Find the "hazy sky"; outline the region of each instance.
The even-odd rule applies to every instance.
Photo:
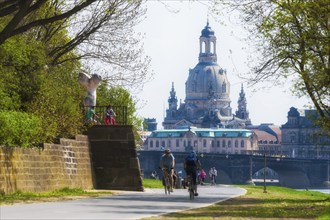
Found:
[[[208,8],[205,4],[186,1],[163,1],[168,5],[166,6],[158,1],[148,1],[148,6],[147,17],[135,30],[146,34],[144,42],[146,54],[150,56],[152,60],[151,66],[155,73],[154,79],[146,84],[143,89],[138,95],[139,99],[145,100],[146,104],[143,108],[139,110],[139,115],[146,118],[156,118],[158,125],[158,129],[162,129],[162,124],[166,108],[168,108],[168,100],[172,82],[174,82],[177,98],[183,102],[185,98],[185,83],[188,77],[189,69],[194,67],[198,64],[199,46],[199,38],[202,30],[206,25],[207,20]],[[287,113],[292,105],[297,108],[304,108],[304,105],[308,104],[306,99],[299,99],[291,95],[290,91],[286,88],[273,87],[266,90],[253,91],[263,85],[248,88],[244,80],[238,77],[238,73],[242,74],[248,71],[247,63],[247,56],[242,48],[248,47],[240,38],[244,33],[238,26],[229,22],[225,25],[217,21],[211,16],[209,16],[209,25],[215,32],[217,39],[217,56],[218,64],[223,68],[227,70],[227,77],[231,84],[230,92],[231,104],[234,114],[237,109],[237,103],[241,87],[241,83],[243,83],[247,101],[247,106],[250,113],[250,118],[253,124],[257,125],[261,123],[273,123],[277,125],[281,125],[285,123],[287,118]],[[171,9],[179,12],[174,13]],[[229,18],[223,18],[224,21]],[[290,83],[286,85],[289,87]]]

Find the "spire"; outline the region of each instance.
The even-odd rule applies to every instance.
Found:
[[[168,100],[169,105],[169,109],[177,109],[177,101],[176,92],[174,88],[174,82],[172,82],[172,87],[170,92],[170,96]]]
[[[175,98],[176,100],[176,93],[174,87],[174,82],[172,82],[172,88],[170,92],[170,98],[173,98],[171,99]]]
[[[240,118],[241,119],[248,120],[249,122],[249,113],[247,109],[247,103],[243,86],[243,84],[241,84],[241,90],[239,95],[238,104],[238,110],[236,112],[236,117]]]

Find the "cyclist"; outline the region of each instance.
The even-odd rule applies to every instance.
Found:
[[[194,195],[197,196],[198,196],[197,189],[197,180],[196,182],[197,176],[197,169],[199,169],[201,165],[200,160],[198,159],[195,151],[191,151],[187,157],[185,159],[184,164],[184,168],[186,172],[186,175],[189,176],[189,174],[192,178],[194,189]]]
[[[173,192],[173,171],[175,163],[175,159],[173,155],[170,150],[171,149],[166,149],[161,157],[159,166],[163,171],[163,177],[168,174],[169,175],[170,183],[170,191]],[[164,172],[168,172],[167,174]]]

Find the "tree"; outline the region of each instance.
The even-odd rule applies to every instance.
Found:
[[[72,59],[81,60],[88,72],[101,74],[113,84],[127,85],[133,88],[139,88],[143,83],[149,79],[149,70],[150,58],[143,55],[143,46],[140,42],[142,38],[138,36],[134,33],[133,28],[140,20],[146,11],[142,7],[143,0],[117,0],[109,1],[89,0],[77,1],[71,0],[67,1],[49,0],[2,0],[0,3],[0,16],[1,20],[0,31],[0,45],[10,38],[27,33],[33,33],[36,39],[48,44],[49,65],[59,65]],[[69,36],[61,40],[52,41],[53,35],[59,32],[68,33]],[[64,55],[75,51],[76,57]]]
[[[103,81],[98,88],[97,93],[97,106],[106,106],[110,104],[114,106],[126,106],[127,108],[127,123],[132,125],[137,129],[135,130],[140,130],[142,126],[142,119],[136,115],[137,111],[136,107],[137,103],[137,101],[133,99],[133,98],[129,92],[129,91],[122,87],[118,86],[113,86],[109,87],[108,83],[105,81]]]
[[[269,80],[274,83],[280,80],[285,81],[292,77],[294,84],[293,91],[298,96],[308,96],[321,117],[319,123],[329,130],[330,128],[330,38],[330,5],[329,0],[264,0],[260,1],[248,0],[213,0],[216,4],[216,11],[220,8],[218,4],[222,3],[232,9],[239,11],[241,20],[250,34],[248,40],[253,43],[260,56],[253,60],[252,71],[249,76],[250,83],[254,84]]]
[[[127,124],[132,125],[136,143],[137,143],[141,142],[140,137],[137,132],[141,130],[142,126],[143,119],[137,115],[137,102],[131,95],[127,90],[122,87],[118,86],[113,86],[109,87],[109,84],[105,81],[103,81],[98,88],[97,93],[97,106],[106,106],[110,104],[114,106],[126,106],[127,108]]]

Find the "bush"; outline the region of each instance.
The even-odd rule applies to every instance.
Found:
[[[43,141],[42,138],[42,123],[41,119],[34,115],[28,113],[12,111],[0,111],[0,145],[2,145],[11,147],[15,146],[24,147],[31,147],[35,146]]]

